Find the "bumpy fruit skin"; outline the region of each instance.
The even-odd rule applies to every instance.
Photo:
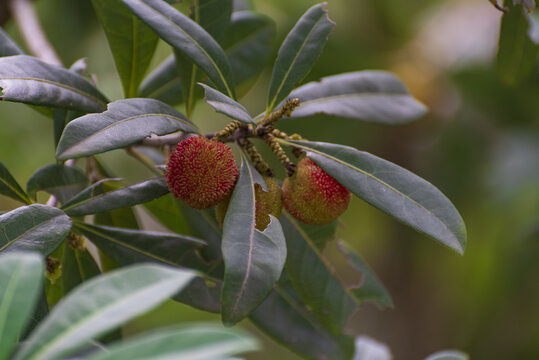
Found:
[[[223,143],[212,141],[203,137],[190,137],[177,145],[170,156],[166,173],[166,180],[171,193],[191,207],[198,209],[205,209],[217,204],[232,192],[238,177],[238,170],[231,149]]]
[[[255,226],[258,230],[262,231],[269,225],[270,221],[269,213],[279,219],[282,208],[282,190],[274,179],[270,177],[264,177],[265,182],[269,192],[265,192],[259,184],[255,184]],[[216,218],[221,228],[222,228],[224,220],[232,194],[230,194],[216,206]]]
[[[347,189],[324,171],[314,162],[308,158],[304,158],[298,164],[297,169],[294,175],[286,179],[283,183],[283,205],[287,211],[297,219],[302,222],[313,225],[323,225],[328,224],[337,219],[340,215],[346,211],[350,201],[351,195],[348,189]]]

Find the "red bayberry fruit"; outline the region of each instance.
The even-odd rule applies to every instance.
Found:
[[[283,205],[287,211],[297,219],[307,224],[318,225],[324,225],[332,222],[345,212],[350,202],[351,195],[348,189],[347,189],[319,167],[315,162],[308,158],[304,158],[298,163],[296,171],[293,176],[286,178],[283,184]]]
[[[262,231],[269,225],[270,221],[269,213],[279,219],[282,208],[282,193],[281,189],[275,180],[270,177],[264,177],[268,190],[266,193],[259,184],[255,184],[255,226],[258,230]],[[231,198],[231,194],[216,206],[216,217],[221,228],[222,227],[228,206]]]
[[[177,145],[170,156],[166,173],[166,180],[171,193],[191,207],[198,209],[209,208],[224,199],[233,189],[238,177],[238,170],[231,149],[225,144],[213,141],[203,137],[190,137]]]

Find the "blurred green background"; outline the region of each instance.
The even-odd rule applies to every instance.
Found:
[[[510,88],[497,79],[495,65],[500,13],[486,0],[331,0],[327,7],[331,19],[337,23],[324,52],[306,81],[337,73],[367,69],[387,69],[400,76],[414,95],[430,107],[430,115],[410,125],[395,127],[368,124],[324,116],[282,122],[280,127],[286,132],[299,132],[309,139],[341,143],[365,150],[403,166],[430,181],[449,197],[461,213],[468,227],[468,245],[462,257],[400,224],[358,199],[354,199],[338,231],[338,238],[346,240],[369,262],[394,297],[395,308],[382,311],[367,303],[349,323],[350,333],[370,336],[388,345],[396,359],[420,359],[437,350],[455,348],[469,353],[472,359],[539,359],[539,79],[536,73],[519,85]],[[46,33],[66,66],[82,57],[88,58],[89,72],[95,74],[100,88],[113,100],[122,97],[120,84],[106,39],[96,19],[89,0],[37,0],[35,4]],[[0,103],[0,159],[22,184],[40,167],[55,161],[51,120],[21,104]],[[196,311],[180,304],[171,302],[133,322],[124,329],[127,334],[178,321],[219,320],[217,316]],[[254,0],[255,8],[275,19],[280,42],[303,11],[317,2],[309,0]],[[102,157],[117,174],[135,179],[149,176],[125,152],[117,151]],[[263,111],[271,70],[269,66],[241,102],[253,113]],[[264,351],[246,357],[252,359],[299,359],[294,354],[277,346],[244,321],[244,326],[264,338]],[[216,131],[227,123],[204,104],[199,104],[193,118],[204,130]],[[2,196],[0,200],[0,212],[14,208],[17,204]],[[155,58],[155,65],[171,51],[161,43]],[[4,27],[20,45],[20,38],[13,23],[9,22]]]

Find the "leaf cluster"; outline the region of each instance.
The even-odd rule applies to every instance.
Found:
[[[280,219],[273,217],[265,231],[256,230],[254,184],[266,185],[242,141],[261,128],[272,130],[274,120],[291,121],[295,118],[324,114],[396,126],[423,117],[427,108],[414,98],[398,78],[384,71],[359,71],[331,76],[297,87],[315,64],[335,24],[329,19],[324,3],[309,8],[286,37],[275,58],[265,109],[257,116],[252,116],[239,101],[271,58],[275,26],[270,18],[251,10],[235,11],[233,1],[194,0],[191,14],[185,14],[164,0],[92,0],[112,51],[126,98],[111,102],[84,73],[86,63],[78,62],[68,69],[25,55],[4,33],[0,32],[0,76],[1,100],[28,104],[51,116],[55,124],[56,163],[37,170],[23,190],[6,168],[0,163],[0,193],[25,205],[0,216],[0,253],[32,251],[61,259],[62,273],[59,283],[47,287],[47,298],[35,300],[41,260],[28,254],[2,263],[6,273],[0,281],[12,280],[14,287],[21,285],[13,274],[17,266],[33,267],[33,281],[24,286],[29,302],[41,301],[45,308],[72,289],[15,354],[15,359],[63,357],[141,311],[168,297],[206,311],[221,313],[224,324],[231,326],[247,318],[274,339],[307,359],[350,359],[354,352],[353,338],[345,333],[346,322],[364,301],[374,301],[382,307],[393,305],[390,295],[366,263],[344,242],[334,240],[336,223],[318,227],[301,224],[285,212]],[[299,137],[275,136],[272,145],[304,153],[356,196],[416,230],[462,254],[466,239],[465,225],[452,203],[434,186],[409,171],[369,153],[341,145],[309,141]],[[205,103],[231,118],[231,129],[245,135],[231,138],[240,145],[241,170],[221,231],[212,210],[194,211],[170,196],[163,174],[169,148],[188,136],[201,135],[192,114],[203,93]],[[99,154],[122,148],[154,172],[157,177],[126,186],[103,164]],[[165,344],[184,335],[187,340],[195,333],[208,334],[208,341],[238,341],[231,347],[240,351],[253,349],[252,341],[233,332],[202,328],[179,329],[138,340],[142,344]],[[159,233],[140,229],[133,207],[140,206],[171,232]],[[170,44],[171,56],[146,76],[158,39]],[[135,341],[112,347],[120,354],[132,353],[143,348]],[[353,282],[346,282],[331,261],[337,261],[356,277]],[[87,241],[99,248],[101,270],[85,247]],[[56,201],[45,205],[36,203],[36,192],[48,192]],[[161,294],[151,304],[138,301],[135,293]],[[226,142],[233,133],[226,129],[207,135]],[[93,303],[80,313],[78,301],[90,293]],[[123,270],[89,280],[103,269],[126,266]],[[111,317],[113,306],[124,301],[124,315]],[[106,329],[90,321],[96,316],[109,321]],[[327,256],[329,247],[336,246],[340,260]],[[150,265],[130,267],[133,263],[158,263],[169,267]],[[74,158],[84,162],[85,170],[74,165]],[[201,346],[185,340],[177,346]],[[77,328],[78,320],[95,325]],[[293,111],[285,110],[290,101],[296,102]],[[110,289],[114,298],[100,297]],[[114,358],[101,354],[94,358]],[[13,331],[16,337],[23,325]]]

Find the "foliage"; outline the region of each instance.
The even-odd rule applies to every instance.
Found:
[[[161,356],[182,359],[192,358],[213,359],[255,349],[257,344],[253,339],[236,331],[226,330],[202,324],[188,327],[180,326],[161,330],[122,342],[105,346],[96,340],[120,325],[158,305],[170,296],[188,285],[194,276],[193,272],[152,264],[138,264],[96,277],[73,289],[41,322],[20,344],[13,355],[13,359],[65,359],[74,356],[79,359],[129,359]],[[30,253],[0,254],[0,332],[1,336],[0,359],[8,359],[32,315],[32,311],[38,301],[43,301],[39,296],[44,266],[41,254]]]
[[[16,353],[14,359],[59,358],[87,346],[89,338],[97,337],[169,296],[194,307],[221,314],[224,325],[231,326],[246,318],[279,342],[305,358],[350,359],[354,354],[353,338],[345,333],[346,322],[364,301],[373,301],[383,307],[393,305],[389,294],[361,257],[343,243],[339,248],[340,259],[329,258],[324,251],[335,235],[336,223],[316,227],[301,224],[285,212],[280,219],[274,218],[263,232],[255,228],[255,184],[266,187],[262,176],[272,172],[248,138],[264,139],[290,176],[296,168],[283,146],[295,155],[309,157],[356,196],[421,233],[462,254],[467,243],[464,222],[451,202],[434,186],[402,167],[363,151],[341,145],[309,141],[297,134],[290,136],[274,127],[278,120],[324,114],[374,123],[396,125],[416,120],[426,113],[426,107],[414,98],[396,76],[382,71],[360,71],[331,76],[295,88],[313,68],[335,24],[330,20],[322,3],[309,8],[287,35],[275,58],[265,109],[253,117],[237,99],[261,71],[271,52],[272,22],[263,15],[250,11],[235,12],[232,1],[195,1],[189,17],[164,0],[94,0],[94,6],[108,38],[126,98],[111,102],[80,70],[80,62],[69,69],[47,63],[22,53],[4,33],[0,33],[0,84],[3,100],[31,105],[55,119],[57,163],[41,168],[29,179],[25,192],[5,167],[0,163],[0,193],[25,205],[0,216],[0,252],[31,250],[54,257],[61,253],[61,266],[79,272],[64,290],[83,283],[60,301]],[[166,196],[168,192],[163,175],[168,151],[189,134],[206,136],[217,141],[237,143],[241,165],[239,178],[230,200],[222,231],[217,225],[212,210],[196,211]],[[99,154],[123,148],[156,174],[154,178],[118,188],[107,188],[114,180],[101,164]],[[232,342],[234,351],[253,349],[252,342],[231,332],[198,328],[171,330],[110,348],[126,357],[142,348],[139,344],[169,344],[173,338],[199,332],[208,341]],[[203,89],[206,103],[231,119],[231,124],[213,134],[201,134],[192,116]],[[143,204],[173,235],[139,229],[125,213],[112,223],[99,223],[105,214],[110,220],[117,211],[132,212],[134,206]],[[152,265],[132,267],[89,280],[98,267],[86,248],[86,240],[98,247],[104,264],[107,259],[122,267],[141,262],[165,263],[168,268]],[[158,37],[171,46],[172,56],[145,78]],[[171,270],[170,266],[196,270],[197,279],[174,286],[162,278],[191,278],[184,270]],[[333,262],[348,262],[356,281],[345,283]],[[36,203],[36,192],[46,191],[52,196],[46,205]],[[78,300],[89,296],[94,301],[80,313]],[[101,295],[116,286],[122,291],[111,298]],[[83,314],[105,320],[100,325],[84,318]],[[73,165],[78,158],[84,158],[85,171]],[[106,311],[109,306],[124,313],[112,317]],[[150,303],[139,301],[145,291],[153,297]],[[106,354],[90,354],[90,359],[113,358]],[[49,256],[50,275],[59,269]],[[197,345],[187,340],[176,345]],[[185,108],[185,115],[172,106]],[[159,150],[149,157],[147,150]],[[34,255],[34,267],[40,264]]]

